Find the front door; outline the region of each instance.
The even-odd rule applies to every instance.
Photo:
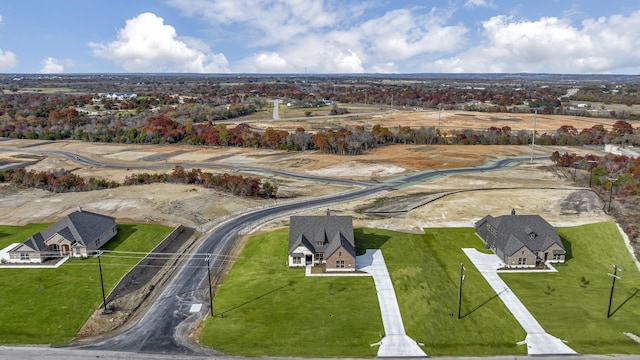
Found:
[[[547,262],[548,258],[548,252],[545,252],[544,255],[544,262]]]
[[[306,255],[305,260],[305,264],[308,265],[312,265],[313,263],[313,259],[312,255]]]

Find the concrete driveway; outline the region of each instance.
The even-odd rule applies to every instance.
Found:
[[[547,333],[502,279],[498,276],[497,269],[503,265],[497,256],[493,254],[484,254],[472,248],[464,248],[463,251],[476,267],[527,333],[524,343],[526,343],[528,351],[528,355],[578,355],[575,351],[568,346],[561,340]]]
[[[373,276],[379,302],[385,334],[384,338],[379,343],[380,347],[377,354],[378,357],[424,357],[428,356],[422,350],[416,341],[407,336],[405,332],[401,314],[398,305],[394,289],[382,253],[379,249],[372,250],[368,249],[365,254],[356,258],[356,270],[367,272]]]

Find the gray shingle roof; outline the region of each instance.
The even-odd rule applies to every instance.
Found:
[[[501,249],[509,257],[524,246],[528,248],[533,252],[546,250],[555,243],[564,249],[562,242],[555,229],[539,215],[507,215],[495,217],[489,215],[478,221],[477,228],[485,222],[490,224],[497,230],[497,237],[495,241],[489,245]]]
[[[351,254],[355,257],[355,245],[354,241],[352,217],[348,216],[291,216],[290,221],[289,246],[288,254],[291,254],[298,246],[303,245],[311,251],[315,253],[322,253],[326,256],[330,255],[338,248],[342,245]]]
[[[68,215],[41,232],[35,234],[22,243],[37,251],[46,251],[47,247],[44,242],[57,233],[63,236],[74,244],[81,244],[84,246],[91,245],[87,243],[94,240],[100,235],[111,228],[116,225],[115,218],[108,216],[83,210],[78,210]]]

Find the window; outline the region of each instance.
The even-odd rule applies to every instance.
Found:
[[[324,243],[322,241],[318,241],[317,243],[316,241],[316,246],[322,246]]]
[[[336,268],[344,268],[345,266],[344,260],[340,260],[336,261]]]
[[[518,258],[518,265],[526,265],[527,263],[527,258]]]
[[[342,257],[342,253],[343,252],[339,251],[338,256],[341,257]]]
[[[76,247],[77,248],[74,248],[75,255],[78,256],[80,255],[80,248]]]
[[[30,260],[30,257],[28,253],[20,253],[20,259],[23,260]]]
[[[323,260],[323,253],[316,253],[315,256],[316,262],[322,262]]]
[[[553,260],[560,260],[562,259],[562,255],[560,254],[554,254],[553,256]]]
[[[301,257],[296,256],[294,257],[293,258],[293,264],[301,264]]]

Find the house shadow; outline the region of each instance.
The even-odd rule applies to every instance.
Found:
[[[213,314],[213,316],[218,316],[222,318],[226,317],[230,313],[245,306],[261,299],[269,295],[279,291],[287,287],[293,286],[293,281],[286,284],[273,289],[266,292],[253,298],[243,302],[237,305],[232,307]]]
[[[102,247],[102,249],[111,250],[116,248],[137,231],[137,226],[132,224],[117,224],[117,235],[113,238]]]
[[[635,297],[640,291],[640,289],[636,288],[627,298],[610,313],[609,317],[613,316],[617,311],[621,309],[624,305]]]
[[[383,246],[386,241],[390,239],[390,236],[377,234],[373,233],[365,233],[364,229],[354,229],[354,236],[356,251],[356,255],[359,256],[365,254],[366,249],[379,249]]]
[[[462,318],[469,316],[479,309],[491,302],[493,300],[499,297],[506,289],[500,292],[495,294],[476,306],[466,313],[462,314],[461,317]]]
[[[565,263],[569,260],[573,258],[572,250],[572,246],[571,242],[564,238],[565,237],[560,236],[560,238],[565,249]]]

